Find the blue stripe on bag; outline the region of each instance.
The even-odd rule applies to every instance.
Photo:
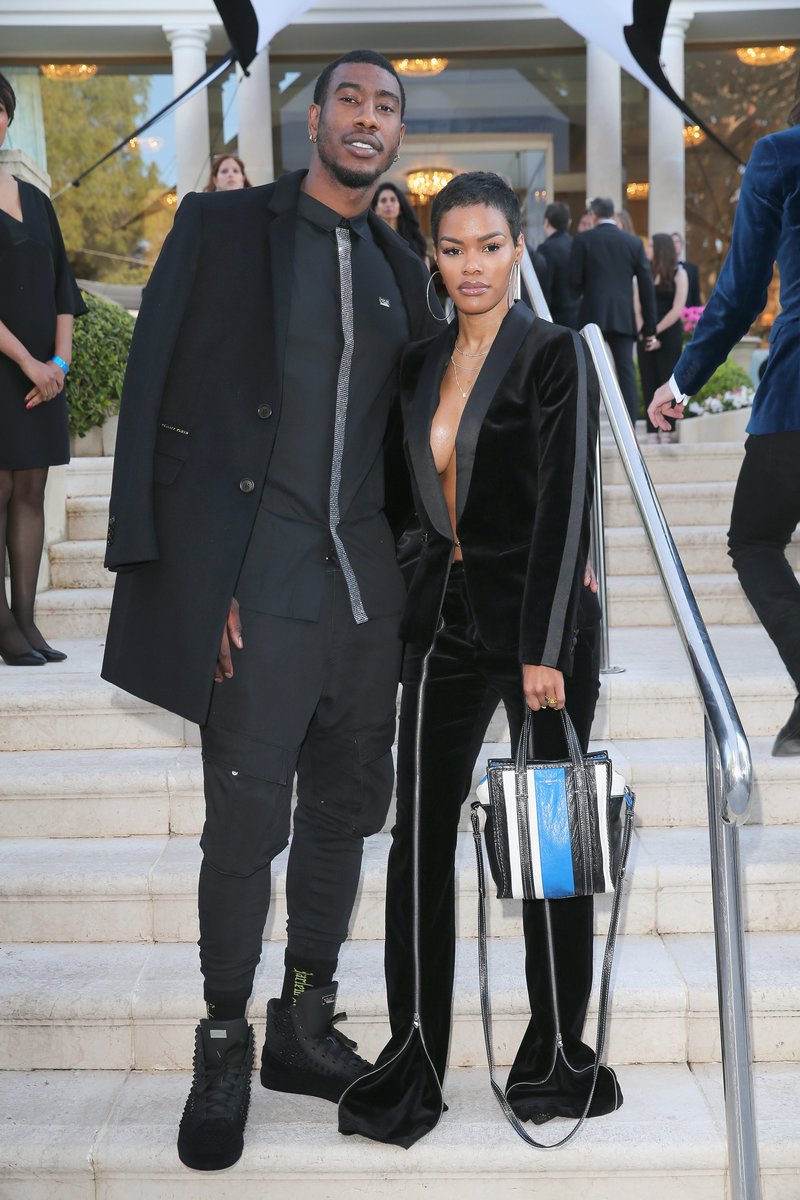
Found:
[[[560,898],[574,896],[575,888],[564,769],[560,768],[538,768],[534,771],[540,859],[545,898]]]

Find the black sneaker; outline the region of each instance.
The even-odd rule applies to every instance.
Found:
[[[254,1033],[244,1017],[229,1021],[201,1020],[196,1030],[193,1082],[180,1124],[177,1145],[179,1159],[188,1167],[203,1171],[220,1170],[233,1165],[242,1155],[244,1132],[250,1100],[251,1077],[254,1063]]]
[[[355,1053],[356,1044],[334,1028],[334,1022],[346,1019],[346,1014],[333,1014],[339,984],[306,990],[294,1004],[280,1009],[278,999],[269,1000],[267,1010],[266,1042],[262,1054],[261,1081],[264,1087],[277,1091],[310,1095],[336,1102],[351,1083],[371,1068],[371,1064]]]

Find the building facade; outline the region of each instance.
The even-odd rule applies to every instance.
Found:
[[[231,67],[215,84],[154,125],[75,189],[65,185],[203,73],[229,47],[215,8],[202,0],[134,0],[0,0],[0,67],[18,90],[19,108],[8,142],[48,172],[71,256],[81,276],[125,282],[145,280],[182,193],[204,187],[214,154],[238,152],[255,184],[307,161],[306,110],[323,62],[355,46],[372,46],[394,59],[426,59],[426,69],[407,75],[408,131],[399,163],[390,178],[407,191],[425,223],[429,193],[449,173],[480,167],[508,175],[523,201],[528,242],[539,241],[544,207],[553,197],[567,201],[576,220],[590,195],[609,195],[630,213],[637,233],[687,232],[687,257],[699,263],[706,295],[727,249],[739,180],[736,161],[695,130],[663,98],[650,94],[600,49],[588,44],[541,4],[507,0],[495,5],[459,0],[388,2],[322,0],[280,33],[252,65],[248,77]],[[661,51],[670,80],[745,162],[755,138],[785,124],[800,56],[800,11],[794,0],[766,0],[757,8],[748,0],[674,0]]]

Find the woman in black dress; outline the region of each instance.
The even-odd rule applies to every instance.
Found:
[[[34,623],[34,601],[44,536],[44,493],[49,467],[70,461],[65,384],[72,353],[73,317],[86,311],[67,260],[62,237],[52,205],[41,191],[0,168],[0,559],[8,553],[11,581],[11,602],[9,607],[4,586],[0,590],[0,656],[9,665],[32,666],[62,660],[67,656],[49,646]],[[0,74],[0,146],[13,119],[16,101],[11,84]]]
[[[389,181],[380,184],[374,195],[371,207],[425,262],[429,266],[426,240],[415,213],[403,192]]]
[[[686,303],[688,291],[688,274],[679,263],[672,236],[664,233],[656,233],[647,248],[654,280],[657,307],[656,348],[643,353],[640,346],[637,350],[643,396],[648,402],[658,387],[668,381],[682,352],[683,330],[681,315]],[[674,428],[675,422],[671,420],[672,432],[659,433],[647,415],[648,442],[659,440],[670,441],[675,440]]]

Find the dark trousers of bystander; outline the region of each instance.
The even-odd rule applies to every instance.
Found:
[[[800,519],[800,431],[784,431],[772,434],[751,435],[745,443],[745,456],[736,485],[728,537],[729,552],[744,592],[776,647],[800,694],[800,587],[785,552]]]
[[[616,333],[603,331],[603,335],[611,353],[620,387],[627,410],[634,428],[639,414],[640,400],[633,359],[633,352],[635,341],[633,337]]]

